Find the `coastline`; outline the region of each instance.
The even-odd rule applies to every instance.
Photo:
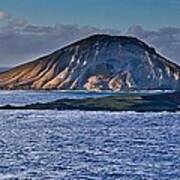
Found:
[[[175,112],[180,111],[180,91],[175,91],[177,92],[164,92],[156,94],[149,94],[127,93],[116,95],[118,94],[102,97],[92,97],[81,99],[61,99],[50,102],[44,103],[36,103],[28,105],[19,106],[9,105],[2,106],[1,105],[0,110],[54,110],[52,109],[59,110],[74,110],[97,111],[124,111],[147,112],[160,112],[164,111],[171,112]]]

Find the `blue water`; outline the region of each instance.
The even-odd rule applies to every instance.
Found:
[[[180,112],[176,113],[170,113],[166,112],[158,113],[113,112],[107,112],[65,111],[16,111],[10,111],[4,110],[0,112],[0,179],[61,179],[66,180],[83,179],[94,180],[133,179],[137,180],[146,179],[180,179]],[[23,93],[4,91],[0,98],[0,104],[5,104],[3,102],[24,104],[27,100],[32,101],[29,97],[29,93]],[[50,92],[44,93],[39,99],[39,94],[33,93],[33,99],[39,101],[45,101],[50,97],[64,96],[61,94],[51,94]],[[83,98],[85,95],[69,94],[68,97],[73,96]]]

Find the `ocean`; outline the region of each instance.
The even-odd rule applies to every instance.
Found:
[[[0,110],[0,179],[51,179],[74,180],[78,179],[83,180],[98,180],[131,179],[136,180],[153,179],[180,179],[180,112],[175,113],[163,112],[159,113],[113,112],[107,111],[103,112],[99,111],[79,111],[35,110],[16,110],[12,111],[4,110]],[[19,105],[40,102],[47,102],[62,98],[75,98],[96,97],[109,95],[109,92],[100,93],[47,91],[0,91],[0,105],[11,104]]]

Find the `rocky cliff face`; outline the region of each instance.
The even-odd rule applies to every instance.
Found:
[[[155,50],[136,38],[121,36],[98,35],[94,35],[70,45],[38,60],[16,67],[6,72],[0,74],[0,88],[3,89],[74,89],[99,90],[109,90],[118,91],[122,90],[159,89],[180,89],[180,66],[169,61],[158,54]]]

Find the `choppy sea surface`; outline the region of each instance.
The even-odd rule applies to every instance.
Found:
[[[96,180],[133,179],[137,180],[146,179],[180,179],[180,112],[174,113],[163,112],[161,113],[146,113],[124,112],[104,112],[69,111],[43,110],[39,111],[35,110],[18,110],[12,111],[4,110],[0,112],[0,179],[66,179]],[[101,96],[107,94],[60,92],[40,92],[0,91],[0,105],[9,104],[28,104],[32,102],[44,102],[61,98],[84,98],[85,96],[92,97]]]

